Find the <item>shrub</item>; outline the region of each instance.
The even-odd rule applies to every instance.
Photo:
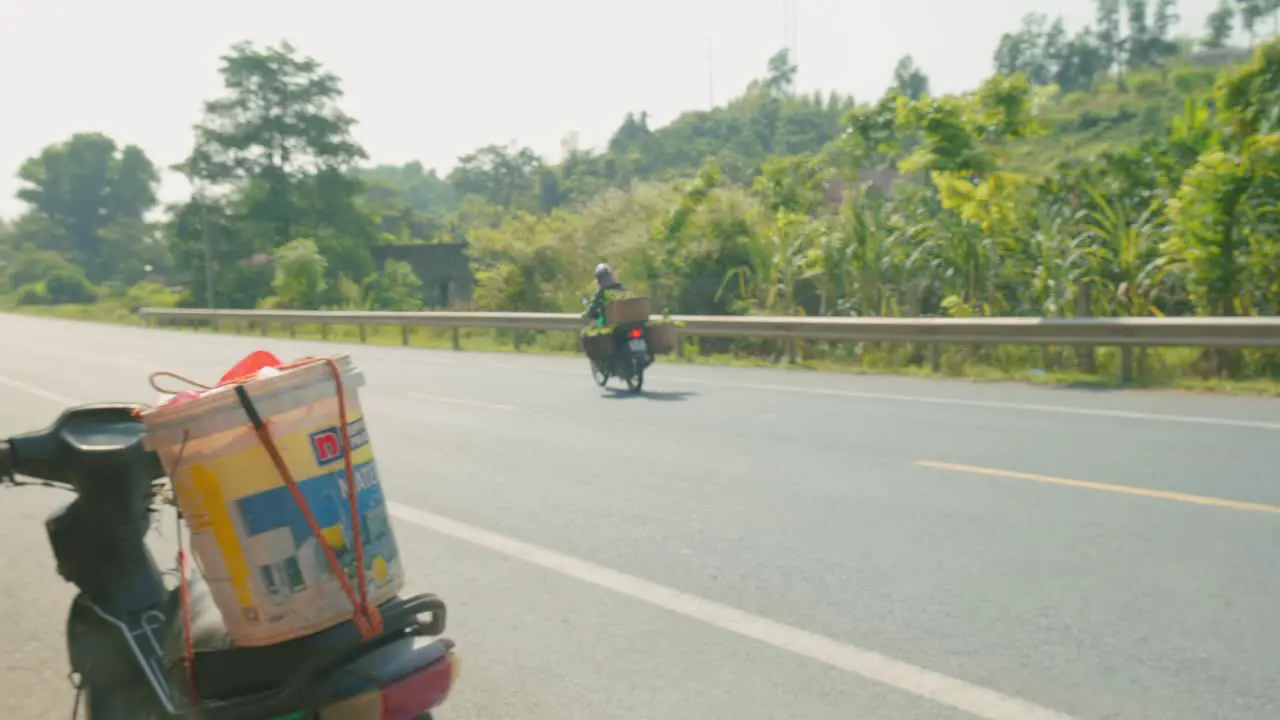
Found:
[[[125,294],[125,299],[131,308],[144,307],[169,308],[177,307],[183,295],[178,291],[169,289],[157,283],[147,282],[141,282],[129,288]]]
[[[87,304],[95,302],[98,298],[96,290],[79,268],[71,266],[54,269],[43,282],[44,287],[51,304]]]
[[[46,305],[51,304],[47,291],[43,283],[32,283],[23,286],[15,293],[15,303],[21,306]]]

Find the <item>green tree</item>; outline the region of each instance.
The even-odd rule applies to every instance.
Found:
[[[1262,0],[1263,4],[1263,14],[1270,16],[1273,22],[1273,32],[1275,36],[1280,37],[1280,0]]]
[[[365,281],[364,296],[368,307],[373,310],[394,311],[410,311],[419,310],[424,306],[421,294],[422,283],[408,263],[400,260],[387,260],[382,272],[371,276]]]
[[[1068,92],[1091,90],[1097,77],[1107,71],[1107,64],[1105,52],[1092,31],[1085,28],[1063,46],[1062,59],[1054,73],[1054,81],[1062,90]]]
[[[1126,39],[1127,58],[1127,67],[1132,70],[1158,65],[1177,52],[1177,47],[1170,37],[1173,27],[1179,19],[1176,8],[1176,0],[1156,0],[1153,12],[1149,6],[1147,0],[1125,0],[1128,18],[1128,35]]]
[[[1124,39],[1125,69],[1130,70],[1137,70],[1152,64],[1155,58],[1152,28],[1150,24],[1148,0],[1124,0],[1127,19],[1127,34]]]
[[[1178,191],[1168,205],[1174,228],[1168,251],[1185,265],[1193,301],[1202,312],[1217,315],[1245,315],[1264,309],[1275,312],[1276,269],[1280,259],[1276,198],[1280,196],[1280,120],[1275,111],[1280,98],[1280,41],[1260,47],[1249,64],[1228,74],[1219,83],[1215,99],[1226,128],[1183,177]]]
[[[1047,17],[1039,12],[1023,16],[1019,30],[1013,33],[1006,33],[1001,37],[994,56],[995,71],[999,74],[1010,75],[1022,72],[1032,84],[1045,85],[1053,81],[1056,70],[1063,61],[1065,30],[1060,18],[1050,26]]]
[[[484,310],[535,312],[559,311],[569,307],[571,288],[562,283],[569,269],[564,245],[559,238],[570,231],[568,217],[558,213],[544,219],[520,211],[508,216],[498,228],[476,230],[469,250],[476,273],[476,304]]]
[[[39,249],[31,244],[14,249],[6,257],[5,274],[6,284],[11,288],[39,284],[56,272],[76,267],[64,256],[56,252]]]
[[[929,93],[929,80],[922,70],[918,68],[910,55],[906,55],[899,60],[894,72],[894,87],[905,96],[913,100],[917,100]]]
[[[1203,42],[1205,47],[1213,49],[1224,48],[1229,40],[1232,33],[1236,10],[1232,0],[1221,0],[1216,9],[1207,16],[1206,25],[1208,33]]]
[[[226,94],[204,104],[204,120],[196,126],[196,146],[181,168],[195,181],[216,187],[227,185],[241,190],[246,184],[261,183],[261,198],[254,203],[255,216],[273,223],[279,244],[287,241],[301,211],[293,190],[300,179],[324,172],[345,172],[366,155],[350,134],[355,122],[336,105],[343,95],[340,80],[312,58],[300,55],[287,41],[276,47],[260,48],[249,42],[240,42],[222,60],[221,74]]]
[[[770,57],[767,66],[768,70],[762,86],[766,93],[777,96],[788,96],[794,93],[796,76],[799,69],[792,59],[789,49],[783,48]]]
[[[893,165],[897,154],[905,148],[904,138],[900,134],[901,128],[897,122],[899,101],[904,96],[892,87],[875,105],[864,105],[851,110],[845,117],[846,132],[834,142],[831,152],[840,170],[848,177],[855,177],[862,171],[883,169]]]
[[[357,171],[355,175],[364,182],[360,197],[360,207],[373,218],[381,242],[391,244],[429,242],[453,239],[448,227],[448,216],[458,210],[460,202],[455,188],[433,170],[425,170],[420,162],[414,161],[401,166],[383,165]]]
[[[377,239],[371,218],[355,203],[363,185],[351,172],[365,152],[350,134],[356,122],[338,107],[343,94],[340,80],[313,58],[301,55],[288,43],[263,48],[241,41],[222,60],[223,95],[205,103],[203,120],[196,126],[194,150],[179,167],[198,189],[174,227],[175,258],[203,286],[206,244],[210,244],[209,261],[216,264],[215,287],[221,290],[223,273],[231,272],[230,286],[236,302],[255,302],[270,291],[259,265],[227,267],[270,252],[297,236],[311,236],[328,257],[328,285],[336,287],[338,275],[364,277],[373,269],[368,247]],[[219,228],[198,218],[211,215],[216,204]],[[203,231],[210,228],[212,240]]]
[[[283,245],[272,254],[275,271],[272,286],[275,293],[273,298],[275,307],[295,309],[320,309],[326,289],[326,272],[327,262],[313,239],[299,238]]]
[[[533,210],[538,209],[538,174],[543,164],[541,158],[532,150],[524,147],[512,148],[490,145],[461,157],[448,179],[459,197],[474,195],[504,210],[516,209]]]
[[[1268,4],[1267,0],[1236,0],[1239,12],[1240,27],[1249,37],[1249,44],[1252,49],[1256,41],[1258,23],[1271,9]]]
[[[64,142],[49,146],[23,163],[17,174],[22,184],[17,194],[46,225],[48,233],[31,236],[27,240],[45,249],[65,253],[84,269],[90,280],[97,282],[115,278],[135,265],[142,265],[143,218],[156,204],[157,171],[143,151],[132,145],[121,148],[110,138],[99,133],[80,133]]]
[[[446,213],[457,209],[459,198],[454,188],[434,170],[426,170],[420,162],[413,161],[399,166],[393,165],[379,165],[372,168],[359,170],[356,174],[369,186],[387,190],[411,210],[421,213]]]
[[[1178,51],[1177,43],[1172,40],[1172,31],[1181,18],[1177,11],[1176,0],[1157,0],[1153,24],[1153,34],[1154,54],[1163,60],[1176,55]]]
[[[1126,58],[1125,53],[1126,38],[1122,32],[1121,0],[1096,0],[1096,20],[1097,26],[1096,35],[1104,62],[1104,71],[1115,70],[1118,85],[1122,91],[1125,87]]]

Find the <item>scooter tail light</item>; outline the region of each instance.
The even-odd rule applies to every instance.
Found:
[[[643,335],[643,330],[640,328],[633,328],[630,332],[630,337],[634,339],[637,338],[641,338]]]
[[[428,667],[401,679],[383,688],[381,693],[382,705],[381,720],[416,720],[424,713],[443,704],[447,698],[459,672],[458,658],[450,652],[445,657]]]

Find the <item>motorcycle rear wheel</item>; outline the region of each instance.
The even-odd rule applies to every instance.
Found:
[[[637,364],[633,357],[631,373],[625,377],[625,381],[629,391],[636,393],[640,393],[642,389],[644,380],[644,368],[643,363]]]
[[[593,379],[600,387],[605,387],[607,384],[609,379],[609,375],[597,361],[593,360],[590,363],[591,371]]]

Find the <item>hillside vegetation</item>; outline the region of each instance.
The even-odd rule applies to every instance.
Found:
[[[1169,37],[1175,4],[1097,0],[1097,22],[1070,35],[1061,23],[1030,15],[993,52],[994,74],[970,94],[934,97],[924,71],[904,57],[885,96],[863,103],[837,93],[798,93],[791,58],[779,51],[742,95],[714,111],[692,112],[656,129],[643,111],[626,116],[606,147],[594,152],[566,142],[563,161],[551,164],[527,148],[491,145],[464,156],[446,176],[419,165],[369,167],[342,105],[341,81],[291,46],[236,45],[222,60],[226,94],[209,101],[183,170],[200,191],[155,224],[143,220],[155,203],[156,172],[143,151],[90,132],[43,150],[18,170],[29,212],[0,229],[1,290],[20,305],[163,302],[241,307],[417,309],[424,303],[419,280],[405,262],[374,263],[372,249],[381,244],[466,242],[477,284],[470,308],[524,311],[575,311],[597,261],[613,263],[626,281],[672,313],[895,316],[1019,315],[1044,317],[1275,314],[1280,267],[1276,206],[1280,186],[1280,42],[1259,43],[1251,53],[1227,47],[1236,16],[1252,38],[1280,1],[1238,0],[1207,18],[1208,37],[1194,43]],[[1089,349],[952,348],[941,366],[953,374],[990,366],[1014,375],[1031,367],[1084,376],[1113,371],[1114,357]],[[1280,372],[1274,353],[1142,353],[1138,374],[1146,383],[1190,377],[1269,378]],[[887,369],[928,368],[920,347],[824,344],[801,348],[805,361]],[[705,341],[699,353],[777,359],[781,349],[765,342]]]

